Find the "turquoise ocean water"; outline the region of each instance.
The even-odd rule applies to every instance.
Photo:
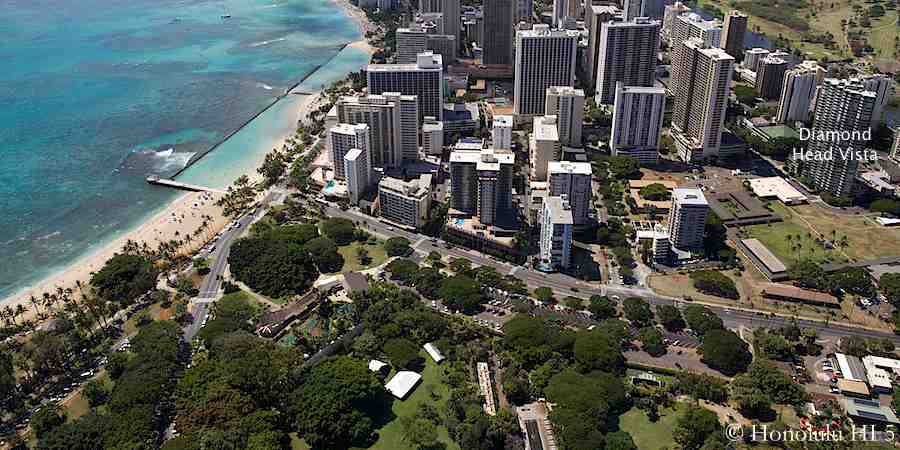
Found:
[[[143,178],[152,173],[169,176],[273,101],[278,95],[322,65],[302,86],[314,89],[364,65],[367,55],[352,48],[339,52],[342,44],[360,38],[356,25],[328,0],[126,0],[0,0],[0,157],[0,300],[64,268],[80,257],[99,248],[160,210],[179,193],[148,185]],[[178,179],[220,187],[252,169],[269,149],[264,144],[292,129],[294,112],[302,97],[292,95],[280,101],[217,149],[193,165]]]

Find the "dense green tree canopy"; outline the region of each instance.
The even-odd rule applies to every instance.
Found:
[[[661,325],[668,330],[673,332],[681,330],[685,327],[685,322],[679,309],[673,305],[664,304],[656,306],[656,316]]]
[[[644,300],[638,297],[628,297],[623,302],[623,308],[626,318],[633,324],[638,327],[644,327],[652,324],[654,319],[654,315],[648,303]]]
[[[318,449],[344,449],[356,445],[364,446],[371,440],[374,427],[372,418],[368,415],[366,407],[384,401],[385,391],[373,372],[369,371],[365,362],[342,356],[333,358],[315,366],[303,374],[296,388],[291,394],[289,399],[294,425],[298,432],[311,447]]]
[[[722,428],[715,413],[700,406],[696,405],[689,405],[678,418],[676,424],[674,431],[674,437],[676,442],[685,450],[698,450],[702,448],[707,440],[712,437],[716,437],[722,435]]]
[[[312,282],[317,276],[317,272],[309,255],[299,246],[263,238],[250,237],[238,240],[231,248],[228,258],[231,273],[238,280],[243,282],[256,292],[275,298],[303,293],[311,286]]]
[[[323,236],[312,239],[305,244],[304,248],[309,254],[318,269],[320,273],[331,273],[340,271],[344,263],[344,258],[338,251],[337,244],[330,238]]]
[[[690,275],[695,288],[699,291],[706,294],[732,299],[738,299],[740,295],[733,280],[720,272],[711,270],[694,271]]]
[[[388,256],[405,256],[411,253],[412,249],[410,245],[411,244],[409,240],[403,237],[393,237],[385,240],[384,247]]]
[[[600,370],[615,373],[622,373],[624,369],[624,360],[620,343],[613,337],[599,329],[595,329],[591,331],[584,331],[577,333],[574,345],[574,353],[575,359],[582,371]]]
[[[705,335],[708,331],[723,329],[724,325],[721,318],[716,315],[713,311],[706,307],[698,305],[687,305],[682,311],[683,316],[687,324],[690,328],[701,336]]]
[[[738,335],[729,330],[720,329],[710,331],[705,334],[701,345],[702,361],[710,367],[730,376],[745,371],[752,358],[747,345]]]
[[[90,283],[96,290],[98,295],[105,300],[114,301],[125,304],[130,304],[139,297],[152,289],[155,285],[159,273],[150,260],[142,256],[126,254],[117,254],[106,262],[102,268],[91,277]]]
[[[437,294],[448,308],[460,311],[466,314],[472,314],[476,313],[484,302],[484,298],[481,292],[478,282],[474,279],[464,275],[455,275],[441,281]]]
[[[400,338],[396,338],[388,341],[384,344],[384,351],[393,366],[398,369],[420,370],[424,362],[419,355],[419,349],[416,344],[406,339]]]
[[[663,340],[662,333],[657,328],[648,326],[641,329],[638,334],[638,338],[641,343],[641,348],[646,352],[652,356],[658,357],[666,353],[667,348]]]
[[[596,320],[601,320],[615,317],[617,313],[616,303],[607,297],[605,296],[594,295],[590,297],[588,309]]]
[[[350,243],[354,240],[356,229],[354,223],[348,219],[333,217],[322,221],[321,226],[322,232],[333,240],[338,245],[346,245]]]

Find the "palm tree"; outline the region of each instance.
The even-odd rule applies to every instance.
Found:
[[[40,311],[38,307],[39,301],[35,298],[36,297],[32,294],[29,299],[30,303],[34,306],[35,312],[38,315]]]

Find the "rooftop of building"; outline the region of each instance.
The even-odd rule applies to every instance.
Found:
[[[558,196],[549,196],[543,199],[544,211],[549,213],[551,216],[551,223],[558,224],[568,224],[570,225],[574,223],[570,204]]]
[[[762,263],[770,272],[774,274],[786,272],[787,268],[785,264],[765,246],[762,242],[754,238],[752,239],[743,239],[741,242],[755,257],[759,259]]]
[[[538,116],[533,119],[533,129],[535,140],[552,141],[558,141],[559,137],[557,123],[557,116],[553,115],[548,116]]]
[[[617,89],[620,89],[622,93],[645,94],[658,94],[665,95],[665,87],[657,85],[655,86],[633,86],[617,85]]]
[[[340,123],[328,130],[332,133],[354,135],[358,132],[364,130],[368,130],[368,124],[354,124]]]
[[[512,128],[514,123],[513,116],[509,115],[495,115],[493,118],[493,127],[499,127]]]
[[[811,302],[823,304],[828,304],[840,307],[840,303],[837,298],[827,293],[820,292],[803,289],[792,285],[776,283],[769,283],[764,285],[762,292],[765,295],[770,295],[807,302]]]
[[[370,64],[366,66],[366,72],[402,72],[422,70],[438,71],[442,71],[442,55],[431,52],[425,52],[417,55],[417,62],[406,64]]]
[[[675,188],[673,191],[673,200],[681,205],[687,205],[708,206],[708,203],[702,191],[696,188]]]
[[[358,148],[353,148],[345,154],[344,159],[347,161],[354,161],[358,159],[362,154],[362,150]]]
[[[553,29],[548,25],[544,24],[534,24],[531,29],[520,29],[516,30],[516,36],[526,38],[553,37],[553,38],[574,37],[579,37],[579,32],[571,30]]]
[[[677,17],[678,19],[690,22],[700,29],[707,30],[720,27],[721,23],[716,20],[707,20],[698,14],[693,12],[686,12]]]
[[[391,177],[382,178],[379,183],[379,189],[393,191],[408,197],[420,197],[429,195],[430,189],[430,175],[425,174],[419,178],[408,181]],[[427,176],[427,180],[422,179]]]
[[[571,95],[584,97],[585,95],[584,90],[568,86],[552,86],[547,89],[546,94],[563,95]]]
[[[584,175],[592,175],[592,167],[590,163],[584,162],[560,161],[550,161],[548,164],[548,173],[552,174],[555,173],[564,173]]]
[[[482,150],[485,146],[485,140],[478,138],[462,138],[454,144],[454,149],[458,151],[478,151]]]

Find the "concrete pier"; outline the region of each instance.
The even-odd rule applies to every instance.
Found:
[[[184,190],[198,192],[204,192],[225,193],[224,190],[186,183],[176,181],[172,179],[162,178],[158,176],[153,175],[146,177],[146,181],[151,184],[169,187]]]

